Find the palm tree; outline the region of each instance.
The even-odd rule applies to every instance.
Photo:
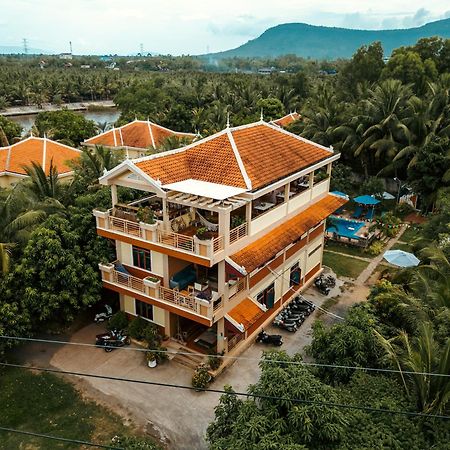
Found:
[[[49,198],[58,200],[60,196],[61,190],[60,182],[58,178],[58,172],[56,166],[53,165],[53,158],[50,162],[49,173],[47,176],[44,169],[39,163],[33,162],[32,161],[31,166],[25,166],[24,169],[29,177],[28,186],[29,191],[35,195],[37,199],[41,201]]]
[[[83,176],[87,176],[95,183],[97,183],[99,178],[103,175],[105,170],[110,170],[116,166],[120,161],[120,153],[113,151],[102,146],[96,146],[93,148],[83,148],[83,152],[80,164],[80,169],[84,172]]]
[[[25,197],[21,196],[20,191],[15,187],[12,191],[6,194],[4,192],[0,200],[0,269],[3,274],[9,272],[11,252],[13,248],[19,243],[26,242],[33,227],[45,218],[44,210],[32,209],[27,206],[28,202]]]
[[[408,394],[410,383],[413,385],[417,399],[418,408],[425,413],[443,413],[450,398],[450,339],[444,347],[440,350],[434,339],[432,326],[428,321],[421,325],[418,336],[412,339],[404,332],[391,339],[386,339],[376,331],[375,332],[389,359],[393,362],[400,372],[405,389]],[[447,376],[433,376],[432,373],[443,374]],[[406,375],[405,371],[412,372]]]

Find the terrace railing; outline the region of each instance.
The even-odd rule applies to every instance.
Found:
[[[229,238],[230,244],[231,244],[244,237],[247,236],[248,232],[248,226],[247,222],[244,222],[244,223],[230,230],[230,240]]]

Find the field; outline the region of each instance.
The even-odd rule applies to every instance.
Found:
[[[331,268],[338,276],[342,276],[355,279],[368,265],[368,262],[358,259],[341,255],[336,254],[325,251],[323,257],[323,264]]]
[[[48,373],[35,374],[28,370],[9,368],[1,372],[0,383],[0,422],[1,426],[71,439],[75,439],[105,444],[111,444],[111,438],[117,435],[130,434],[119,417],[93,402],[83,400],[73,386],[59,377]],[[57,449],[81,449],[79,445],[66,443],[12,433],[0,432],[0,449],[34,449],[50,450]]]
[[[338,243],[332,241],[328,241],[325,246],[325,250],[328,250],[336,252],[343,253],[353,256],[357,256],[365,258],[373,258],[374,256],[364,251],[362,248]]]

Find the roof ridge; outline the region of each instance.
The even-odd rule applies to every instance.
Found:
[[[153,147],[156,151],[156,147],[154,138],[152,129],[152,125],[153,125],[148,119],[147,122],[146,122],[148,130],[150,134],[150,137],[152,144]]]
[[[247,188],[248,190],[252,190],[252,183],[248,175],[243,162],[237,146],[234,140],[234,138],[230,129],[231,128],[227,128],[226,131],[227,136],[233,151],[236,160]]]
[[[0,150],[5,149],[7,149],[21,145],[30,140],[37,140],[42,141],[45,139],[41,137],[35,136],[30,136],[26,138],[5,147],[0,147]],[[53,140],[48,138],[45,138],[48,141],[53,144],[81,153],[84,152],[81,150]]]

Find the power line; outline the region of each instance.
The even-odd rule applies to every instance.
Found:
[[[17,368],[70,375],[115,381],[126,382],[163,387],[199,391],[209,392],[226,395],[232,395],[262,399],[269,400],[274,400],[289,401],[295,403],[347,409],[354,409],[369,412],[385,413],[395,415],[401,415],[415,417],[420,417],[440,419],[450,419],[450,416],[434,414],[429,414],[398,410],[391,410],[357,405],[353,405],[329,402],[322,402],[313,400],[301,399],[286,397],[257,394],[253,393],[235,392],[229,392],[224,390],[207,388],[197,388],[190,386],[152,381],[109,376],[89,373],[69,371],[7,363],[0,362],[0,366]]]
[[[29,342],[35,342],[51,344],[70,345],[100,349],[108,349],[143,352],[149,352],[173,355],[199,356],[203,357],[207,355],[202,353],[187,351],[187,352],[156,349],[150,349],[131,347],[119,347],[104,345],[101,346],[94,344],[66,341],[53,340],[10,336],[0,336],[0,338]],[[359,366],[353,366],[333,364],[319,363],[300,361],[288,361],[273,359],[268,359],[264,362],[270,363],[288,365],[308,366],[313,367],[339,369],[357,370],[373,372],[401,374],[431,376],[446,377],[450,377],[450,374],[424,372],[420,372],[382,368],[375,368]],[[218,355],[211,355],[217,358],[226,359],[252,361],[259,362],[261,358],[255,358],[240,356]]]
[[[113,447],[108,445],[98,444],[92,442],[74,439],[65,438],[52,435],[50,435],[21,430],[10,428],[0,426],[0,431],[2,431],[21,434],[36,437],[70,443],[74,443],[87,446],[112,450],[124,450],[123,448],[117,447]]]

